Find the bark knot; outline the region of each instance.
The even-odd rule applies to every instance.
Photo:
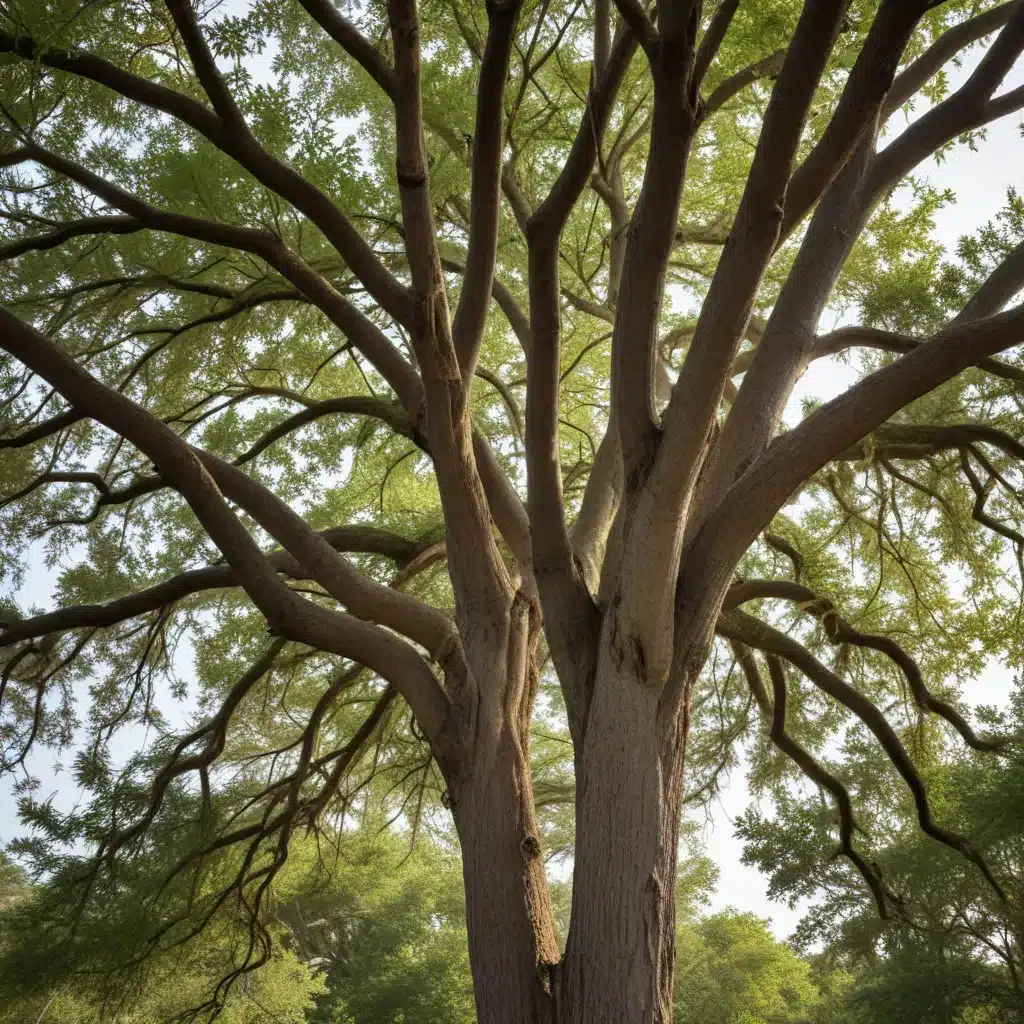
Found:
[[[541,855],[541,846],[537,837],[531,833],[523,837],[520,844],[523,853],[527,860],[537,860]]]
[[[427,175],[421,171],[411,172],[404,171],[399,166],[396,171],[396,175],[399,186],[404,189],[413,190],[423,187],[427,182]]]

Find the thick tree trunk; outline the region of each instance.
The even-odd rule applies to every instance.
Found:
[[[577,783],[577,838],[572,919],[564,966],[560,1024],[601,1021],[610,1024],[669,1024],[672,1018],[672,984],[675,944],[675,883],[682,773],[687,718],[680,711],[663,708],[664,689],[648,683],[641,664],[624,654],[613,624],[606,624]]]
[[[568,948],[560,965],[530,787],[528,707],[532,702],[529,674],[520,691],[513,681],[506,689],[504,715],[482,711],[472,775],[460,780],[452,804],[463,855],[471,963],[479,1024],[671,1024],[675,939],[675,883],[683,768],[688,722],[689,686],[676,677],[666,686],[652,685],[620,634],[614,612],[606,619],[581,753],[577,763],[577,838],[572,916]]]
[[[478,657],[477,678],[483,681],[468,774],[460,776],[451,793],[453,814],[462,849],[470,959],[474,985],[478,1024],[555,1024],[557,1017],[552,991],[559,955],[533,800],[529,759],[531,717],[537,682],[536,643],[539,633],[539,611],[520,595],[512,604],[506,636],[490,657]]]

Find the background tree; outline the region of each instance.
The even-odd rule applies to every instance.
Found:
[[[782,1022],[807,1020],[820,995],[811,978],[811,967],[786,946],[773,938],[765,923],[752,915],[727,912],[708,917],[697,924],[685,925],[677,939],[676,1021],[730,1024],[748,1021]]]
[[[329,1022],[369,1022],[436,1021],[440,1024],[466,1024],[475,1020],[466,938],[463,895],[457,857],[427,839],[410,851],[407,838],[380,831],[379,824],[346,839],[329,873],[312,870],[307,884],[299,881],[292,899],[281,902],[277,915],[290,930],[297,956],[323,974],[325,993],[310,1020]]]
[[[852,815],[867,768],[907,794],[927,839],[971,863],[1001,904],[1009,897],[1004,870],[984,857],[984,837],[955,833],[927,793],[927,737],[948,729],[979,752],[1006,744],[976,731],[956,703],[956,687],[996,651],[1011,665],[1020,659],[1019,602],[999,553],[1021,549],[1019,359],[997,357],[1024,341],[1024,307],[1006,308],[1024,279],[1015,208],[966,247],[943,277],[927,229],[940,197],[921,185],[894,199],[920,163],[1024,105],[1024,89],[998,90],[1024,47],[1024,3],[834,0],[764,4],[562,0],[366,4],[347,17],[325,0],[197,9],[188,3],[6,2],[2,8],[3,312],[5,569],[17,584],[40,537],[61,569],[54,611],[11,607],[2,633],[3,769],[19,772],[35,744],[79,745],[74,777],[91,799],[67,815],[25,793],[23,812],[37,833],[17,848],[66,895],[50,907],[53,936],[71,942],[130,884],[133,957],[187,944],[231,910],[249,935],[206,1007],[216,1012],[238,982],[273,956],[270,902],[297,836],[385,803],[417,832],[436,801],[451,811],[462,852],[468,944],[479,1021],[668,1021],[672,1014],[677,850],[683,799],[712,785],[736,737],[760,715],[773,743],[833,805],[841,852],[883,917],[906,912]],[[793,386],[813,358],[863,354],[859,383],[782,429]],[[572,905],[564,956],[558,944],[542,848],[546,832],[574,851]],[[191,657],[202,700],[196,721],[176,728],[157,709],[164,681],[181,687]],[[543,759],[545,796],[534,793],[530,750],[533,729],[572,753],[572,774]],[[143,725],[152,739],[123,772],[112,768],[111,737]],[[971,74],[952,92],[944,68],[982,40]],[[828,303],[857,312],[856,324],[818,335]],[[574,799],[571,835],[564,815],[541,810]],[[929,108],[895,137],[904,110]]]
[[[862,821],[893,836],[890,843],[875,852],[889,885],[906,900],[906,911],[887,927],[863,910],[847,879],[818,857],[828,848],[827,824],[819,814],[780,793],[774,822],[748,811],[738,829],[748,842],[746,857],[770,873],[772,889],[781,897],[814,891],[816,904],[802,922],[795,939],[803,949],[823,944],[829,960],[854,967],[858,982],[846,988],[839,1003],[852,1020],[880,1018],[886,1014],[922,1024],[945,1021],[1012,1021],[1024,1011],[1022,928],[1020,907],[1022,794],[1019,750],[1006,759],[979,758],[933,741],[922,767],[944,819],[960,830],[984,836],[989,862],[998,864],[1007,885],[1008,902],[1003,901],[957,858],[938,855],[921,841],[906,807],[894,806],[883,784],[861,786]],[[1023,704],[1019,686],[1007,710],[988,709],[987,718],[1005,734],[1019,736]],[[794,868],[801,863],[809,870],[802,879]]]
[[[124,922],[124,908],[113,907],[106,921],[86,922],[87,940],[74,945],[73,957],[55,941],[45,908],[56,893],[43,886],[22,885],[17,895],[0,911],[0,1021],[7,1024],[158,1024],[183,1019],[236,964],[244,926],[239,920],[219,922],[220,927],[207,930],[197,942],[171,949],[133,965],[118,957],[124,946],[115,930]],[[264,966],[251,973],[225,997],[220,1018],[229,1024],[303,1024],[324,989],[323,977],[279,946]],[[138,898],[139,893],[128,891],[121,896],[126,903]]]

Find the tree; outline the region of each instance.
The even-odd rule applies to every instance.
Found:
[[[703,1024],[783,1024],[808,1020],[819,999],[819,993],[811,978],[811,967],[784,944],[773,938],[765,922],[749,914],[725,912],[705,918],[697,924],[684,926],[677,939],[679,958],[676,982],[676,1020],[683,1024],[693,1021]]]
[[[812,883],[819,900],[798,929],[799,946],[825,943],[826,959],[850,965],[858,981],[844,989],[837,1002],[842,1020],[897,1019],[919,1023],[1019,1020],[1024,1008],[1020,902],[1022,839],[1020,743],[999,761],[933,747],[925,778],[945,821],[965,834],[984,835],[988,861],[999,865],[1010,900],[1000,901],[974,870],[964,870],[963,859],[936,855],[909,824],[904,810],[887,846],[875,850],[888,884],[905,902],[905,909],[890,927],[881,928],[877,916],[864,913],[843,874],[829,867],[825,856]],[[748,858],[768,872],[778,895],[792,895],[801,884],[786,866],[828,846],[825,821],[793,801],[782,799],[775,822],[749,812],[739,826],[748,843]],[[893,809],[884,786],[860,789],[861,820],[876,833],[885,832],[884,819]],[[1006,712],[989,711],[992,723],[1006,735],[1019,735],[1024,704],[1019,684]]]
[[[308,885],[299,881],[293,898],[281,902],[278,915],[290,930],[299,959],[322,972],[326,991],[311,1019],[316,1022],[396,1024],[419,1021],[443,1024],[471,1024],[475,1020],[467,950],[461,880],[457,858],[430,841],[422,841],[410,852],[407,838],[380,831],[379,825],[344,841],[343,852],[327,875],[312,872]]]
[[[4,1024],[22,1024],[27,1021],[50,1024],[159,1024],[180,1019],[204,998],[230,968],[242,928],[209,930],[196,942],[147,959],[143,969],[129,973],[122,962],[113,985],[105,958],[115,946],[101,928],[91,930],[89,942],[75,947],[75,963],[69,966],[58,953],[55,963],[53,937],[39,911],[51,895],[44,886],[32,887],[22,878],[15,896],[0,911],[0,1019]],[[322,976],[299,961],[294,953],[278,948],[262,969],[249,975],[225,997],[221,1018],[227,1024],[302,1024],[324,988]],[[118,924],[124,917],[115,911],[110,917]],[[127,902],[137,894],[123,894]]]
[[[992,651],[1019,660],[1014,605],[994,542],[1024,549],[1018,502],[1020,360],[998,357],[1024,340],[1024,306],[1005,309],[1024,280],[1012,208],[938,277],[941,255],[927,233],[941,197],[911,177],[918,164],[1024,105],[1024,90],[998,91],[1024,46],[1024,4],[879,0],[746,3],[519,0],[366,3],[348,17],[326,0],[255,3],[235,13],[181,1],[96,4],[11,0],[3,6],[3,277],[5,564],[16,582],[38,536],[62,564],[57,611],[15,608],[3,633],[4,768],[20,768],[34,745],[75,739],[75,686],[89,681],[88,737],[75,768],[94,800],[69,816],[26,795],[22,811],[43,835],[20,845],[83,906],[105,899],[167,841],[181,854],[153,877],[141,946],[181,940],[230,904],[249,921],[250,943],[209,1006],[270,955],[267,906],[296,834],[358,809],[370,775],[417,827],[435,789],[452,815],[462,851],[469,953],[479,1022],[662,1022],[672,1018],[677,845],[689,743],[731,757],[710,692],[734,659],[747,691],[737,729],[759,708],[775,744],[836,806],[841,850],[885,916],[900,908],[853,822],[858,764],[827,765],[828,730],[881,745],[929,838],[969,860],[1001,899],[1004,884],[977,844],[941,823],[912,756],[936,720],[980,751],[1000,743],[973,730],[954,691]],[[556,940],[530,759],[531,722],[556,720],[564,704],[575,777],[548,780],[575,808],[572,916],[563,956]],[[814,358],[862,353],[860,381],[783,429],[793,385]],[[193,650],[206,711],[191,731],[174,733],[155,709],[160,680],[177,681]],[[109,738],[124,724],[144,724],[162,734],[123,774],[111,769]],[[828,303],[857,312],[859,324],[817,334]],[[985,39],[965,82],[950,91],[946,67]],[[913,105],[922,114],[894,138],[890,130]],[[937,559],[962,571],[962,601]],[[915,183],[908,210],[894,190]]]

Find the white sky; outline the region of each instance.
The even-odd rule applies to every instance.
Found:
[[[918,176],[926,177],[937,186],[954,190],[958,203],[937,213],[938,237],[951,250],[961,235],[973,232],[1004,205],[1008,187],[1024,188],[1024,147],[1020,115],[1012,115],[992,125],[975,152],[961,149],[940,165],[933,162],[918,169]],[[733,833],[733,821],[748,805],[750,800],[742,766],[733,772],[713,808],[704,836],[708,852],[721,871],[720,884],[712,902],[712,910],[735,907],[770,919],[774,931],[781,937],[789,935],[801,916],[800,910],[767,899],[765,878],[754,868],[740,864],[741,845]],[[814,362],[801,381],[792,399],[795,410],[803,397],[829,398],[844,390],[855,378],[854,370],[831,359]],[[45,751],[30,758],[32,772],[44,781],[38,797],[43,799],[52,794],[58,807],[70,808],[78,796],[67,775],[54,773],[54,754]],[[1007,696],[1011,681],[1006,671],[994,665],[975,682],[966,698],[973,704],[1002,704]],[[50,608],[53,575],[41,561],[31,569],[20,600]],[[9,778],[0,780],[0,845],[20,832]],[[1024,83],[1024,66],[1019,65],[1003,85],[1007,89]],[[967,76],[968,67],[950,75],[954,87]],[[160,708],[180,720],[181,710],[168,704]],[[131,741],[124,739],[117,746],[127,754]]]

